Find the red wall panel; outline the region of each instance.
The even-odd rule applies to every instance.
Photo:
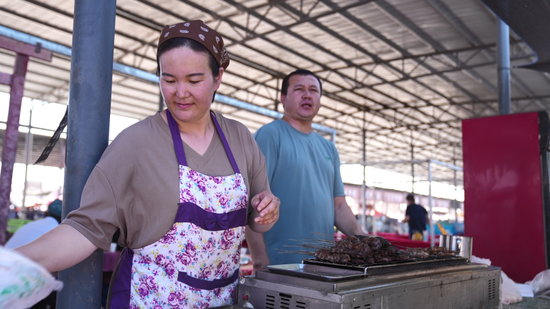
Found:
[[[533,279],[535,275],[546,268],[542,188],[541,183],[541,168],[539,148],[539,136],[538,113],[530,113],[462,120],[463,138],[464,179],[465,199],[465,235],[473,237],[473,256],[491,259],[492,265],[500,267],[513,280],[520,283]]]

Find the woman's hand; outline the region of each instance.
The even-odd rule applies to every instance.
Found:
[[[266,225],[275,223],[278,219],[279,215],[279,210],[280,200],[271,193],[267,191],[263,191],[252,198],[251,203],[252,207],[254,207],[258,213],[258,216],[253,219],[257,224]]]

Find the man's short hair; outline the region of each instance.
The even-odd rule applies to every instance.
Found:
[[[411,193],[406,196],[406,200],[409,201],[414,202],[415,200],[414,194]]]
[[[322,84],[320,79],[312,72],[308,70],[300,69],[298,69],[291,73],[286,76],[283,80],[281,89],[281,93],[286,96],[288,88],[289,82],[290,77],[296,75],[309,75],[313,76],[318,80],[320,88],[319,90],[321,94],[322,92]]]

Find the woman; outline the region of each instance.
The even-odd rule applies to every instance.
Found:
[[[165,27],[161,33],[157,57],[160,87],[167,109],[132,126],[121,133],[108,147],[86,183],[79,209],[70,213],[60,226],[30,245],[18,249],[51,271],[65,269],[81,261],[98,248],[108,250],[112,235],[120,228],[119,243],[126,247],[115,273],[108,302],[110,308],[204,308],[232,304],[239,275],[239,259],[241,242],[244,238],[245,225],[257,232],[264,232],[270,229],[278,218],[279,200],[270,193],[265,168],[265,160],[249,131],[240,123],[230,120],[210,110],[215,91],[219,88],[223,74],[230,62],[222,38],[200,20]],[[41,250],[46,250],[47,254],[40,254]]]

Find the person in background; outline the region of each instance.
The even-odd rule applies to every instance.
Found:
[[[306,70],[296,70],[285,77],[282,83],[281,94],[281,101],[284,107],[284,116],[260,128],[254,136],[266,158],[268,178],[272,191],[281,201],[279,220],[271,230],[262,234],[251,230],[246,230],[246,237],[255,271],[266,265],[274,264],[300,263],[305,258],[312,258],[312,256],[286,253],[280,254],[281,250],[297,251],[300,243],[292,240],[301,240],[305,238],[328,239],[334,241],[334,226],[347,235],[366,235],[358,223],[346,201],[343,183],[341,179],[339,154],[334,144],[312,130],[312,123],[321,106],[320,100],[322,92],[321,80],[313,73]]]
[[[110,289],[106,308],[206,308],[234,304],[239,276],[240,250],[245,228],[259,232],[267,232],[278,219],[279,200],[270,191],[265,168],[265,159],[249,130],[243,125],[211,110],[211,104],[230,60],[221,36],[202,21],[197,20],[165,26],[158,41],[157,59],[160,90],[167,109],[136,123],[120,133],[105,151],[89,177],[82,193],[80,208],[70,213],[61,225],[35,241],[17,250],[52,271],[65,269],[80,262],[98,249],[109,250],[113,234],[120,228],[119,243],[126,248],[121,255]]]
[[[49,204],[44,218],[35,220],[24,225],[19,228],[6,243],[5,247],[12,249],[25,245],[37,239],[41,236],[58,226],[61,221],[62,209],[62,200],[56,199]],[[55,308],[57,292],[53,290],[49,295],[31,307],[31,309],[40,309]],[[57,273],[55,272],[51,274],[57,278]]]
[[[424,207],[415,203],[415,198],[413,194],[407,194],[406,198],[408,206],[407,206],[405,219],[402,221],[403,223],[408,222],[409,230],[409,235],[410,239],[419,240],[423,240],[423,233],[426,229],[426,225],[429,224],[429,217],[427,212]]]
[[[13,249],[27,244],[35,240],[44,234],[58,226],[61,221],[62,201],[58,199],[56,199],[49,204],[44,218],[35,220],[20,227],[10,238],[5,245],[6,248]]]

